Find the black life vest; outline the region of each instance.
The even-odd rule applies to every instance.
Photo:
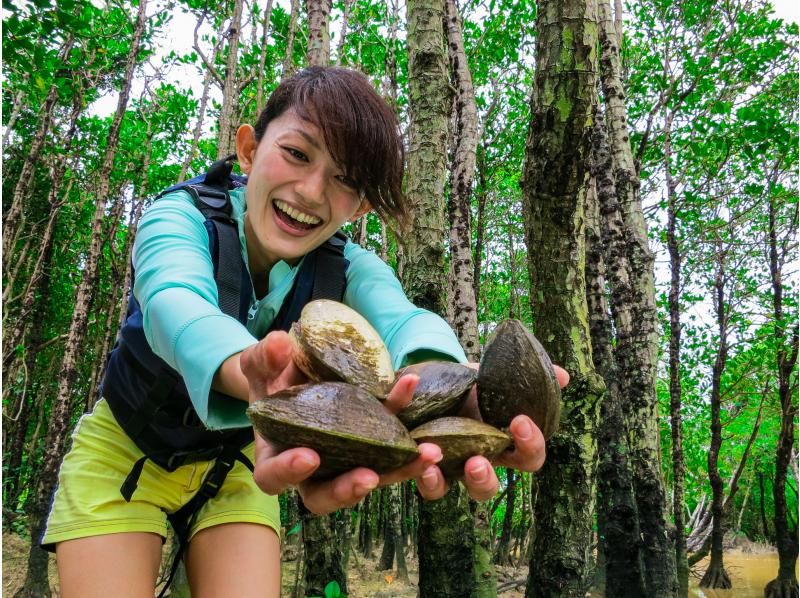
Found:
[[[141,307],[131,292],[125,321],[109,356],[102,384],[102,392],[119,424],[145,455],[136,465],[121,489],[126,500],[130,500],[145,462],[148,458],[169,472],[190,462],[214,459],[235,447],[236,452],[253,439],[252,428],[225,430],[208,430],[197,415],[180,374],[154,353],[144,335]],[[245,325],[252,295],[252,284],[241,254],[237,223],[231,216],[232,208],[228,191],[243,185],[246,179],[231,174],[232,162],[217,161],[206,174],[165,190],[159,197],[180,189],[190,193],[197,208],[204,214],[221,310]],[[270,330],[287,330],[297,320],[304,305],[313,299],[324,298],[341,301],[345,290],[347,261],[344,257],[345,235],[338,231],[331,239],[305,257],[293,285]]]

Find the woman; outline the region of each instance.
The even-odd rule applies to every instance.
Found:
[[[135,306],[120,337],[138,322],[150,351],[166,363],[178,382],[160,396],[183,395],[208,435],[247,428],[246,404],[306,379],[292,363],[292,345],[285,331],[269,331],[298,274],[303,258],[327,242],[341,226],[373,209],[384,218],[406,219],[407,211],[401,190],[403,148],[395,115],[361,74],[343,69],[314,67],[279,84],[255,126],[241,125],[235,138],[239,167],[248,177],[246,186],[231,190],[232,217],[237,226],[241,252],[252,286],[243,323],[221,311],[208,223],[190,194],[181,190],[163,196],[144,214],[133,251]],[[215,462],[191,457],[177,467],[162,466],[140,448],[139,430],[159,406],[149,411],[118,398],[137,382],[137,367],[127,367],[116,351],[109,362],[109,373],[118,365],[128,378],[113,375],[110,380],[132,380],[129,384],[104,382],[104,399],[77,425],[73,445],[63,464],[43,544],[55,546],[63,596],[153,596],[168,516],[190,500]],[[423,497],[437,500],[446,492],[445,480],[436,465],[442,453],[434,444],[421,445],[419,458],[401,469],[382,475],[361,467],[326,482],[307,480],[320,463],[314,450],[299,448],[279,452],[258,436],[242,452],[255,462],[254,476],[241,462],[235,463],[219,489],[191,518],[186,565],[193,596],[279,596],[280,586],[279,512],[276,496],[290,486],[297,486],[306,508],[322,514],[356,503],[375,487],[414,478]],[[348,263],[343,301],[365,316],[383,337],[396,366],[433,359],[467,361],[449,326],[437,316],[409,304],[391,270],[372,254],[349,242],[343,254]],[[540,468],[545,456],[541,431],[526,417],[520,416],[511,424],[516,449],[502,458],[502,464],[530,471]],[[484,500],[497,493],[498,481],[488,460],[475,456],[465,465],[465,484],[474,498]],[[408,375],[397,381],[386,404],[394,412],[409,403],[418,378]],[[154,386],[165,378],[155,375]]]

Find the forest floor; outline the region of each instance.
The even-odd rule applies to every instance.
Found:
[[[380,552],[376,547],[375,558],[367,558],[353,551],[349,560],[348,582],[349,586],[348,598],[412,598],[417,596],[418,564],[414,555],[407,558],[409,582],[397,579],[396,570],[379,570],[377,563]],[[24,583],[30,541],[12,532],[4,532],[2,544],[2,565],[3,575],[2,596],[12,596]],[[503,598],[520,598],[524,596],[524,582],[527,577],[527,567],[497,567],[498,593]],[[293,557],[293,546],[289,546],[282,567],[282,598],[292,598],[297,572],[297,561]],[[755,543],[741,537],[733,538],[727,537],[726,552],[745,554],[764,554],[774,552],[774,548],[764,544]],[[49,572],[51,586],[54,596],[58,596],[58,579],[55,564],[55,558],[51,555]],[[516,580],[522,582],[518,586]]]

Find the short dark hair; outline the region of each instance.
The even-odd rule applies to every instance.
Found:
[[[376,91],[365,76],[359,72],[344,68],[312,66],[298,72],[280,83],[268,100],[255,125],[256,140],[260,141],[271,121],[291,109],[302,119],[318,127],[332,157],[359,186],[360,190],[382,219],[392,217],[402,225],[408,220],[408,209],[402,190],[402,179],[405,155],[402,138],[396,114]]]

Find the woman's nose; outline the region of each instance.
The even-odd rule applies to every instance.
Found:
[[[327,182],[327,176],[323,169],[315,169],[309,173],[297,182],[295,189],[309,204],[318,204],[322,202],[325,193]]]

